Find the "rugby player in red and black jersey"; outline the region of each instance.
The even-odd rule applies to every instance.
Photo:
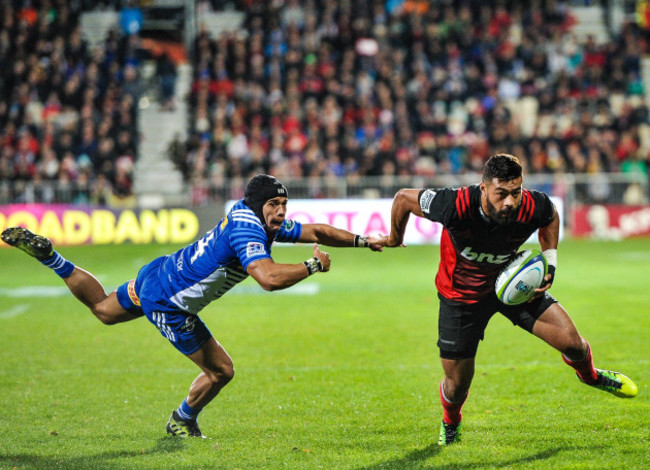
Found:
[[[477,348],[490,318],[498,311],[518,326],[540,338],[562,353],[563,360],[573,368],[582,382],[624,398],[631,398],[639,392],[636,384],[623,374],[594,368],[589,343],[579,333],[566,311],[548,292],[555,274],[560,221],[554,205],[545,193],[523,188],[522,168],[517,158],[507,154],[496,154],[485,163],[481,184],[455,189],[402,189],[395,195],[391,217],[391,234],[382,240],[389,247],[402,246],[405,229],[411,213],[441,223],[444,227],[441,240],[441,259],[436,279],[436,285],[440,301],[438,346],[445,376],[438,387],[444,415],[439,436],[440,446],[460,441],[461,409],[467,397],[474,374]],[[508,306],[499,301],[493,290],[499,271],[514,257],[520,246],[537,230],[541,247],[549,263],[549,271],[542,286],[527,304]]]

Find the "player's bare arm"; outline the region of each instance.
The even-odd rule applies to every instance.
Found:
[[[382,243],[386,246],[391,247],[402,246],[405,230],[411,213],[423,218],[424,216],[418,202],[419,189],[400,189],[394,197],[391,213],[391,231],[390,235],[386,237],[382,237]]]
[[[554,275],[554,271],[557,265],[557,251],[559,236],[559,228],[560,220],[556,208],[554,208],[553,219],[550,224],[545,227],[541,227],[538,231],[538,236],[541,248],[548,260],[550,272],[544,278],[545,283],[539,288],[535,290],[535,294],[532,299],[536,298],[552,286]]]
[[[317,244],[314,244],[313,254],[320,264],[316,268],[306,264],[313,260],[313,258],[304,263],[292,264],[275,263],[272,259],[268,258],[255,261],[250,264],[247,268],[248,274],[255,279],[264,290],[271,291],[285,289],[297,283],[317,271],[329,272],[330,266],[330,258],[328,253],[320,251]]]
[[[554,208],[553,219],[550,224],[545,227],[539,228],[539,241],[543,252],[549,249],[557,249],[558,245],[559,237],[559,230],[560,220],[556,208]]]
[[[304,224],[299,242],[307,243],[312,242],[334,247],[367,247],[374,251],[382,251],[384,246],[381,242],[381,237],[368,236],[366,237],[357,235],[342,229],[337,228],[326,224]]]

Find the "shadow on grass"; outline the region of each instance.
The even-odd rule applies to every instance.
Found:
[[[403,457],[379,463],[369,466],[360,468],[357,470],[374,470],[396,468],[408,469],[419,468],[425,468],[425,461],[441,451],[441,447],[436,444],[438,443],[433,443],[423,449],[417,449],[410,452]]]
[[[444,470],[465,469],[500,468],[508,468],[519,464],[523,464],[546,460],[561,452],[568,450],[568,447],[560,447],[539,452],[528,456],[500,461],[488,461],[472,462],[454,463],[452,455],[447,463],[435,464],[427,463],[426,460],[440,453],[443,448],[434,443],[422,449],[412,451],[400,458],[392,459],[369,466],[357,468],[360,470],[411,469]],[[570,450],[577,450],[574,446]]]
[[[149,449],[122,451],[109,451],[101,453],[88,455],[81,455],[77,457],[53,456],[42,456],[27,454],[0,455],[0,468],[29,468],[47,470],[51,469],[82,470],[91,468],[98,469],[125,469],[125,462],[118,459],[143,457],[149,455],[172,453],[182,450],[185,446],[185,440],[169,437],[164,437],[159,439],[153,447]],[[127,466],[137,465],[136,460]]]

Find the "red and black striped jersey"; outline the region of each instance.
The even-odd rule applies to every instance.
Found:
[[[512,258],[519,248],[538,228],[547,226],[553,219],[554,207],[549,197],[544,193],[533,190],[522,189],[522,202],[512,221],[506,224],[498,224],[489,219],[483,212],[481,205],[481,191],[479,185],[455,189],[447,188],[439,190],[426,189],[420,192],[418,199],[421,208],[426,218],[441,223],[444,227],[441,240],[441,258],[436,280],[436,286],[440,294],[447,299],[467,303],[475,303],[493,292],[496,278],[506,262]]]

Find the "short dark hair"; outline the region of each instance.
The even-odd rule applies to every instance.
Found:
[[[518,158],[512,155],[503,153],[504,154],[496,154],[490,157],[484,165],[483,174],[483,182],[490,182],[495,178],[501,181],[509,181],[522,176],[522,167]]]

